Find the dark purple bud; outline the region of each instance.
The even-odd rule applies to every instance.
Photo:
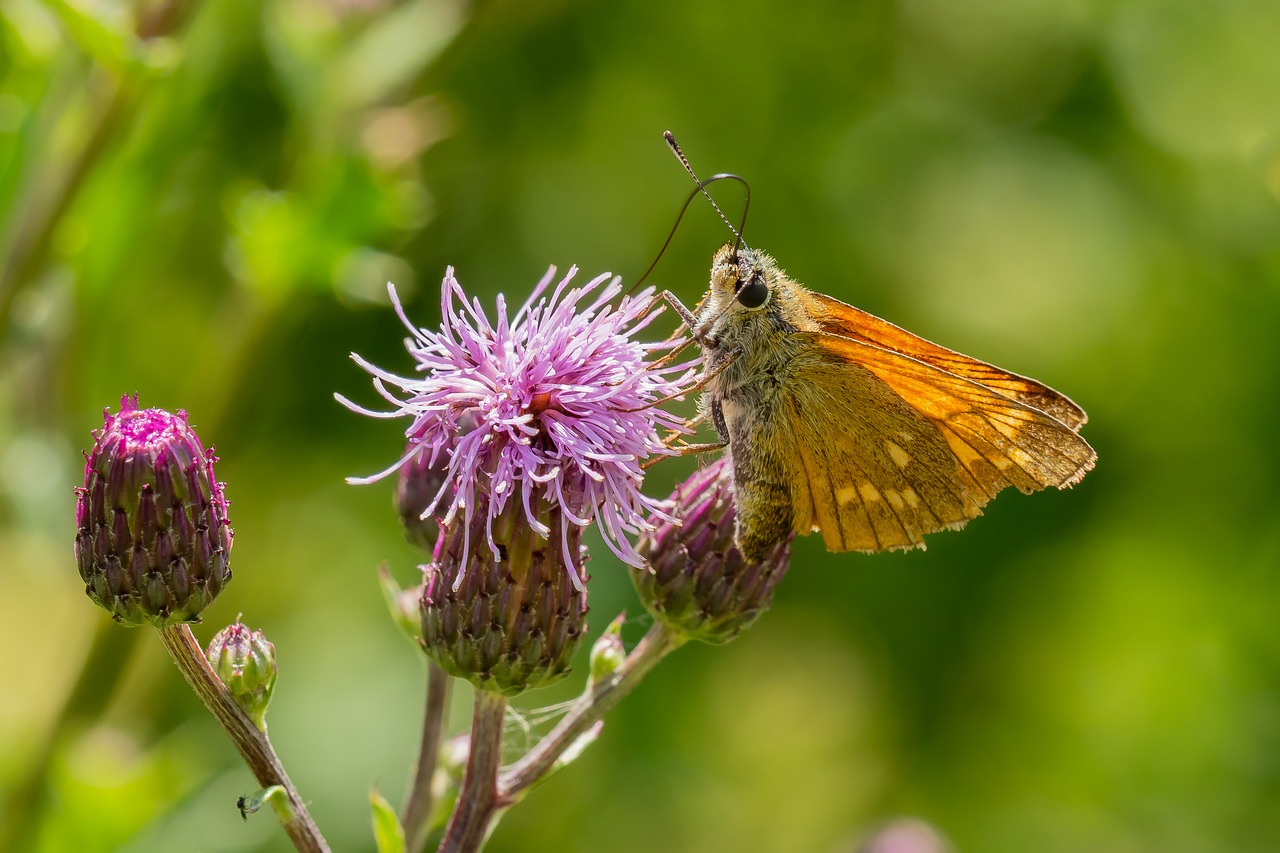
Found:
[[[439,527],[433,509],[438,503],[448,475],[450,456],[435,446],[418,438],[411,437],[405,453],[416,450],[399,469],[394,497],[396,506],[409,541],[427,553],[433,553],[439,534]],[[478,420],[470,413],[460,416],[455,431],[460,435],[475,428]],[[451,499],[452,495],[446,495],[445,506]]]
[[[636,546],[646,565],[630,571],[641,600],[652,615],[682,635],[709,643],[727,643],[771,605],[773,589],[786,573],[790,557],[790,537],[769,549],[759,561],[747,562],[734,543],[736,509],[733,499],[731,466],[725,457],[695,472],[672,496],[672,513],[682,524],[656,520],[653,532],[643,535]]]
[[[229,555],[232,539],[223,484],[217,482],[212,467],[217,458],[203,447],[183,411],[175,415],[160,409],[139,410],[137,396],[122,398],[120,414],[105,413],[105,426],[95,433],[95,445],[86,458],[84,486],[77,489],[75,555],[88,596],[123,624],[163,626],[196,620],[230,579]]]
[[[559,507],[536,500],[538,521],[545,526],[546,536],[535,530],[519,501],[510,501],[493,522],[491,548],[488,512],[479,507],[469,525],[461,517],[446,527],[431,564],[426,567],[422,602],[422,631],[426,653],[451,675],[467,679],[476,687],[510,696],[554,682],[568,673],[570,661],[586,629],[587,605],[581,527],[566,520]],[[575,558],[573,566],[566,563],[566,552]]]

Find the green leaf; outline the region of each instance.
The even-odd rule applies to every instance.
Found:
[[[263,805],[270,805],[282,824],[287,824],[295,818],[296,814],[285,790],[281,785],[274,785],[267,788],[261,789],[250,795],[240,797],[237,804],[243,818],[247,821],[248,815],[253,814],[260,810]]]
[[[404,832],[395,811],[384,797],[373,787],[370,792],[370,801],[372,813],[372,824],[378,853],[405,853],[406,848]]]

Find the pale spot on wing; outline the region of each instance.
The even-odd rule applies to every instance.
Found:
[[[953,453],[966,467],[971,467],[973,463],[984,460],[983,456],[952,430],[943,430],[944,437]]]
[[[899,445],[891,441],[885,440],[885,446],[887,451],[892,459],[900,468],[904,468],[910,463],[911,459],[910,455]]]
[[[856,491],[854,486],[850,485],[846,485],[837,491],[836,496],[837,501],[841,506],[846,505],[854,501],[856,497]]]
[[[915,491],[911,488],[907,488],[902,491],[902,496],[906,502],[913,510],[919,507],[921,502],[919,497]]]
[[[897,431],[897,435],[905,444],[909,444],[914,440],[915,436],[909,432],[903,431]]]
[[[1005,456],[998,456],[995,461],[995,464],[998,469],[1002,471],[1009,469],[1013,464],[1012,460]]]
[[[887,489],[883,491],[885,497],[895,510],[902,510],[905,506],[902,494],[895,490]]]
[[[865,501],[875,501],[880,499],[880,493],[868,482],[864,482],[859,485],[859,491]]]

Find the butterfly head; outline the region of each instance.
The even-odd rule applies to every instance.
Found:
[[[711,275],[712,293],[727,307],[731,298],[739,308],[755,311],[763,308],[768,304],[773,288],[770,271],[776,268],[770,259],[755,250],[728,243],[717,252],[713,261]]]

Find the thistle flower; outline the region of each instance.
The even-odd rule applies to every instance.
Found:
[[[412,459],[425,458],[430,466],[447,461],[447,475],[421,516],[438,515],[446,526],[460,515],[469,529],[477,511],[487,519],[484,539],[496,558],[499,551],[491,533],[494,521],[515,501],[529,524],[543,537],[551,532],[534,508],[536,492],[571,523],[562,526],[560,545],[566,569],[572,574],[578,558],[570,544],[571,529],[599,521],[606,544],[626,563],[639,566],[640,558],[626,537],[651,529],[647,516],[670,521],[664,503],[641,494],[643,458],[670,453],[656,434],[659,429],[682,430],[683,420],[654,406],[655,401],[682,393],[694,382],[692,365],[655,366],[650,354],[670,344],[643,344],[632,338],[661,312],[653,309],[652,288],[610,304],[622,292],[619,282],[601,274],[579,288],[570,288],[576,267],[556,284],[553,266],[514,316],[509,317],[503,296],[498,295],[496,322],[490,322],[478,300],[470,301],[449,267],[442,285],[442,326],[439,332],[413,326],[390,285],[393,306],[411,334],[405,345],[426,376],[411,379],[387,372],[353,354],[353,359],[374,377],[375,388],[396,408],[389,412],[373,412],[338,396],[340,403],[369,416],[413,418],[405,433],[411,448],[385,472],[348,481],[368,484],[399,470]],[[476,543],[464,541],[462,564]]]
[[[399,377],[353,356],[374,378],[375,387],[396,408],[388,413],[371,412],[339,397],[352,410],[379,417],[410,417],[407,453],[382,474],[350,482],[367,483],[397,471],[439,484],[429,501],[413,503],[421,518],[437,515],[443,530],[425,574],[421,623],[426,650],[444,669],[489,690],[511,694],[561,677],[584,630],[586,613],[583,528],[597,520],[607,545],[625,562],[641,563],[628,537],[648,529],[656,521],[673,521],[665,504],[641,493],[644,458],[670,452],[658,437],[658,429],[682,430],[682,420],[654,406],[658,400],[684,392],[695,379],[691,364],[656,365],[651,354],[672,344],[644,344],[633,339],[654,317],[652,290],[620,298],[620,284],[601,275],[578,288],[570,287],[576,268],[557,282],[552,267],[520,309],[510,316],[501,295],[493,323],[477,300],[469,300],[449,268],[443,281],[439,332],[412,326],[391,287],[393,306],[412,335],[405,343],[424,377]]]
[[[736,509],[733,497],[730,459],[723,457],[696,472],[671,495],[677,521],[660,523],[636,545],[647,564],[630,572],[645,608],[656,618],[687,637],[710,643],[726,643],[747,627],[771,604],[773,589],[786,573],[790,557],[790,537],[774,546],[757,562],[748,562],[734,544]]]
[[[231,576],[228,561],[232,539],[223,484],[217,482],[212,468],[217,457],[205,450],[182,410],[175,415],[160,409],[139,410],[137,396],[122,398],[119,415],[104,411],[105,427],[94,433],[95,445],[86,456],[84,487],[77,488],[77,533],[74,550],[87,595],[123,624],[162,626],[198,620],[200,612],[211,603]]]
[[[265,714],[270,702],[277,677],[277,667],[274,646],[265,637],[261,630],[252,631],[238,620],[213,636],[205,655],[218,676],[235,700],[261,730],[265,730]]]

